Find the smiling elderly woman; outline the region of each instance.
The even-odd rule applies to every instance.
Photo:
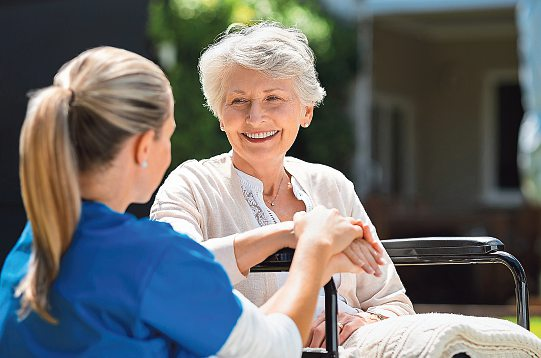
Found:
[[[205,50],[200,59],[200,78],[208,106],[217,118],[233,150],[202,161],[188,160],[173,171],[158,192],[150,214],[153,219],[170,223],[174,229],[196,239],[212,251],[223,265],[236,288],[257,305],[263,305],[283,283],[287,273],[265,273],[249,274],[250,268],[281,248],[296,246],[295,238],[291,233],[293,215],[300,211],[309,211],[319,204],[336,209],[343,215],[355,218],[364,229],[364,239],[354,241],[346,252],[350,259],[363,267],[364,273],[335,275],[339,296],[340,342],[347,348],[347,340],[358,327],[384,318],[414,313],[412,305],[390,259],[381,246],[375,230],[355,192],[353,184],[340,172],[324,165],[308,163],[285,155],[297,137],[300,127],[307,128],[312,120],[315,107],[323,100],[325,93],[318,80],[312,51],[304,34],[298,30],[268,23],[261,23],[253,26],[237,28],[224,34],[217,42]],[[321,313],[313,325],[313,333],[308,344],[314,347],[322,346],[324,338],[323,319]]]

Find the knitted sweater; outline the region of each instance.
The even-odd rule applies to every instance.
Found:
[[[250,273],[246,278],[238,269],[233,247],[235,234],[260,227],[243,195],[240,184],[240,180],[233,166],[230,154],[226,153],[201,161],[191,160],[183,163],[170,174],[158,192],[150,214],[151,218],[170,223],[176,231],[184,233],[205,246],[215,254],[216,258],[224,267],[235,287],[259,307],[278,290],[278,281],[275,273]],[[285,157],[284,164],[285,170],[294,177],[309,196],[314,204],[338,209],[342,215],[361,219],[365,223],[370,225],[374,237],[378,238],[375,229],[355,192],[353,184],[340,172],[327,166],[305,162],[291,157]],[[385,255],[386,265],[381,267],[383,275],[378,277],[364,273],[355,274],[343,273],[338,291],[346,300],[346,304],[364,311],[381,314],[388,317],[414,313],[411,302],[405,294],[405,290],[389,257]]]

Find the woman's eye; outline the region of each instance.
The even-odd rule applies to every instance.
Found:
[[[280,97],[273,95],[269,95],[271,96],[267,96],[266,99],[268,101],[276,101],[280,100]]]
[[[248,102],[248,100],[244,98],[236,98],[231,101],[231,104],[242,104]]]

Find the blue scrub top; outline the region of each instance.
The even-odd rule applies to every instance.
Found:
[[[14,289],[26,273],[31,251],[32,239],[31,226],[27,224],[18,242],[5,261],[0,278],[0,357],[189,357],[202,357],[212,355],[220,350],[236,323],[242,311],[241,304],[232,292],[232,286],[224,270],[209,251],[186,236],[176,233],[169,225],[115,212],[101,203],[84,201],[80,220],[71,245],[62,258],[60,271],[49,293],[50,312],[58,321],[57,325],[49,324],[33,312],[21,322],[16,318],[20,300],[13,297]]]

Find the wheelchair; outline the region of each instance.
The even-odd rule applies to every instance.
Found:
[[[515,257],[504,250],[504,244],[499,240],[492,237],[430,237],[424,238],[389,239],[381,241],[395,266],[473,264],[504,264],[510,271],[513,276],[515,285],[516,310],[517,324],[528,330],[530,326],[529,317],[528,291],[526,276],[523,267]],[[325,314],[326,348],[325,352],[303,352],[302,358],[314,358],[319,357],[338,358],[337,301],[337,289],[332,279],[324,286],[325,298]],[[288,271],[295,251],[291,249],[282,249],[251,269],[252,272],[267,272]]]

